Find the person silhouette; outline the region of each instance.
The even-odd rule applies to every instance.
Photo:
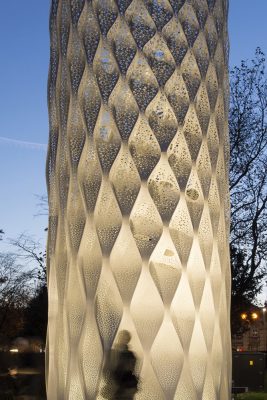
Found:
[[[118,341],[114,348],[110,350],[109,354],[107,355],[103,370],[105,385],[101,393],[104,398],[110,400],[132,400],[137,392],[138,390],[138,377],[135,371],[137,358],[133,352],[129,348],[129,343],[131,339],[130,331],[124,330],[118,333]]]

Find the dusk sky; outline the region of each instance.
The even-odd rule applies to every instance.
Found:
[[[14,0],[1,2],[0,46],[1,50],[0,77],[0,158],[1,183],[0,200],[0,228],[6,232],[5,236],[14,238],[24,231],[33,235],[45,245],[45,234],[44,229],[47,225],[47,217],[33,216],[38,212],[36,195],[41,195],[46,193],[45,174],[46,144],[48,139],[48,123],[46,99],[46,90],[49,55],[49,37],[48,30],[49,0]],[[230,0],[229,20],[230,50],[230,66],[238,65],[242,59],[251,59],[258,45],[267,55],[267,26],[266,22],[267,8],[267,0]],[[3,240],[0,245],[0,251],[6,248],[6,244]]]

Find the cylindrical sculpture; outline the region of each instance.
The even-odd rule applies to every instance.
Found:
[[[228,144],[227,133],[228,75],[227,0],[52,0],[50,19],[51,57],[48,90],[50,134],[47,168],[50,213],[49,222],[48,257],[49,316],[47,352],[47,383],[49,400],[87,400],[102,399],[103,371],[106,356],[115,343],[120,331],[127,330],[132,334],[130,346],[138,358],[137,374],[140,378],[136,399],[229,400],[231,366],[229,320],[230,279],[228,245]]]

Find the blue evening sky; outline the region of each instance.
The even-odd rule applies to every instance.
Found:
[[[48,135],[47,107],[46,102],[46,88],[49,54],[48,19],[50,0],[13,0],[1,2],[0,47],[1,51],[0,76],[0,168],[1,179],[0,200],[0,228],[4,229],[7,237],[17,237],[22,231],[34,235],[45,244],[45,237],[46,217],[34,217],[38,210],[36,206],[37,200],[35,196],[46,193],[45,176],[45,165],[46,153],[45,146],[39,146],[35,144],[46,144]],[[267,26],[266,22],[267,8],[267,0],[230,0],[229,24],[230,44],[230,66],[239,64],[241,59],[249,59],[253,57],[256,47],[260,46],[267,55]],[[1,247],[6,246],[3,240]]]

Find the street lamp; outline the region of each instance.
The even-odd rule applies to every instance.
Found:
[[[258,318],[258,314],[256,312],[252,312],[254,313],[251,313],[251,317],[253,320],[257,320]]]
[[[251,348],[253,342],[253,347],[256,346],[256,340],[257,338],[257,343],[259,339],[257,325],[259,324],[254,325],[259,319],[259,313],[255,311],[249,311],[248,313],[244,312],[240,314],[240,317],[241,319],[247,327],[249,331],[249,348]],[[255,328],[256,326],[256,330]],[[251,341],[252,339],[252,343]]]

